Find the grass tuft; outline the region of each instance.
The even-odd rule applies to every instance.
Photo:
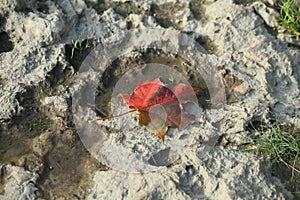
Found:
[[[84,44],[84,40],[75,40],[77,41],[72,40],[72,46],[71,59],[73,58],[75,49],[80,50],[78,51],[83,51],[85,49],[90,47],[87,39],[84,46],[83,42]]]
[[[288,33],[291,34],[292,37],[296,37],[297,40],[300,40],[300,7],[298,4],[297,6],[296,0],[281,0],[282,5],[281,6],[280,12],[280,16],[278,17],[279,23],[283,28],[287,29]]]
[[[254,140],[257,145],[256,152],[262,155],[270,157],[271,161],[282,163],[288,167],[292,169],[292,176],[296,172],[300,174],[300,170],[295,168],[295,165],[300,156],[300,135],[293,133],[289,133],[282,130],[278,122],[276,124],[260,136]]]

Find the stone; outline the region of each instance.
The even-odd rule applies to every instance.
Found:
[[[14,166],[10,165],[1,165],[0,168],[3,173],[1,174],[0,174],[2,179],[5,180],[4,194],[0,194],[0,198],[3,199],[32,199],[36,198],[36,194],[35,194],[38,190],[37,186],[36,188],[36,183],[39,176],[35,173],[34,172],[30,172],[21,167]]]
[[[277,11],[270,7],[279,1],[270,0],[244,5],[232,0],[206,1],[199,15],[191,8],[193,0],[188,0],[183,3],[173,0],[132,0],[130,4],[125,0],[114,0],[114,4],[126,4],[128,9],[125,15],[112,8],[98,9],[96,0],[28,1],[13,0],[0,2],[0,22],[4,24],[0,29],[14,46],[0,53],[0,122],[13,122],[19,116],[24,117],[29,111],[24,107],[21,96],[32,90],[32,103],[55,124],[63,122],[65,129],[61,129],[62,137],[58,137],[57,147],[64,149],[64,145],[68,145],[75,150],[74,142],[78,141],[77,133],[92,155],[103,155],[96,158],[107,167],[96,169],[90,166],[91,176],[83,180],[90,184],[79,183],[80,198],[87,199],[233,199],[291,199],[295,196],[286,189],[283,183],[273,175],[270,161],[236,150],[252,133],[248,126],[253,121],[259,119],[267,124],[274,120],[300,128],[300,90],[300,43],[281,32],[277,34],[271,30],[277,28],[276,19]],[[182,131],[171,129],[167,134],[166,144],[162,144],[155,136],[142,127],[137,127],[137,113],[114,119],[89,125],[88,121],[101,113],[95,111],[95,89],[104,80],[108,85],[132,64],[138,69],[126,79],[133,80],[128,90],[144,80],[135,78],[142,74],[141,62],[133,62],[135,58],[140,59],[145,53],[141,47],[155,47],[159,55],[168,55],[162,62],[173,67],[184,66],[197,69],[184,72],[187,77],[196,79],[200,76],[213,78],[207,73],[213,68],[216,72],[214,78],[225,81],[224,88],[219,85],[213,85],[208,78],[206,84],[212,84],[209,92],[214,97],[211,101],[215,109],[199,108],[199,125],[190,127]],[[0,199],[34,199],[39,191],[37,181],[45,166],[45,158],[50,155],[55,162],[66,157],[58,149],[52,155],[53,145],[50,132],[42,132],[40,136],[28,140],[33,152],[23,155],[19,163],[22,167],[13,166],[7,163],[0,163]],[[72,41],[83,39],[95,40],[98,45],[82,63],[80,71],[74,74],[75,81],[67,85],[61,84],[62,92],[54,92],[52,84],[46,85],[48,91],[36,91],[37,86],[50,78],[49,74],[58,67],[72,68],[66,45],[70,45]],[[57,173],[67,173],[64,177],[73,178],[75,166],[70,163],[62,171],[58,165],[50,166],[50,170],[57,169]],[[122,63],[120,68],[112,73],[107,69],[114,60],[127,56],[129,61]],[[107,106],[121,113],[129,109],[109,100]],[[73,154],[79,156],[71,159],[78,169],[85,170],[85,165],[81,163],[81,154]],[[49,194],[63,198],[67,190],[58,191],[55,195],[50,187]],[[80,106],[80,100],[87,100],[87,109]],[[79,110],[81,117],[71,112],[71,107]],[[189,62],[183,62],[178,58],[178,53]],[[0,136],[7,129],[0,127]],[[108,96],[117,92],[106,90]],[[86,130],[86,134],[81,136],[80,129]],[[156,73],[158,77],[170,73]],[[139,8],[137,12],[128,4]],[[79,99],[73,98],[76,93],[80,95]],[[158,13],[153,13],[155,4]],[[57,188],[61,181],[56,180]],[[100,71],[93,70],[101,66]],[[177,62],[172,63],[170,57]],[[230,148],[224,150],[223,145]]]
[[[58,96],[45,97],[43,100],[41,100],[42,105],[48,108],[49,110],[49,116],[51,116],[50,112],[52,112],[54,116],[51,117],[64,117],[68,114],[67,113],[69,107],[67,102],[67,98],[69,98],[69,95],[66,93],[63,94]]]
[[[51,139],[51,132],[47,132],[43,133],[34,139],[33,142],[32,146],[33,152],[42,157],[46,155],[52,150],[53,146]]]

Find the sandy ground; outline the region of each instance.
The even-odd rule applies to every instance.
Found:
[[[268,159],[243,151],[249,145],[249,137],[259,134],[258,129],[277,120],[286,127],[300,131],[300,42],[287,36],[275,21],[278,13],[275,0],[258,1],[214,0],[116,0],[112,1],[96,0],[29,1],[5,0],[0,2],[0,192],[0,199],[295,199],[299,198],[299,173],[291,181],[291,171],[282,165],[273,163]],[[193,106],[190,110],[200,123],[194,124],[183,130],[172,128],[168,130],[165,143],[147,129],[137,125],[138,112],[115,119],[89,124],[88,120],[98,116],[116,115],[128,110],[127,106],[118,101],[118,94],[130,94],[140,82],[153,80],[158,77],[173,84],[185,83],[200,90],[193,100]],[[74,41],[81,41],[80,46],[72,51]]]

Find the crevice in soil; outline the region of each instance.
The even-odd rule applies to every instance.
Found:
[[[1,32],[0,35],[0,54],[4,52],[9,52],[13,50],[14,48],[14,46],[10,39],[9,35],[5,32]]]
[[[78,42],[81,42],[81,49],[77,48],[75,48],[73,44],[66,44],[65,47],[66,60],[72,65],[76,73],[78,71],[82,63],[86,57],[92,50],[100,41],[91,39],[86,39]],[[72,56],[72,52],[73,50],[73,54]]]
[[[97,114],[102,117],[108,116],[111,113],[110,108],[110,102],[113,89],[118,80],[129,70],[132,69],[137,68],[143,64],[152,63],[157,63],[169,66],[177,71],[186,78],[193,88],[198,88],[200,92],[196,94],[199,104],[202,108],[206,109],[210,107],[210,98],[209,91],[204,80],[199,73],[195,70],[193,68],[187,60],[178,56],[174,56],[166,54],[159,50],[150,49],[140,50],[140,57],[121,57],[112,62],[112,64],[106,69],[101,78],[99,84],[95,99]]]
[[[196,42],[197,42],[210,54],[216,54],[217,48],[215,44],[213,42],[209,37],[210,36],[198,36],[200,37],[196,38]]]
[[[248,6],[257,1],[258,0],[234,0],[233,2],[238,5],[241,5]]]
[[[45,14],[49,14],[49,9],[48,5],[46,1],[37,1],[36,4],[36,9],[40,12],[44,13]]]

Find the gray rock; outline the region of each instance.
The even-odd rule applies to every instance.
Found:
[[[63,55],[64,50],[62,45],[53,45],[54,41],[58,39],[62,33],[64,28],[64,22],[62,19],[62,12],[55,7],[50,3],[50,9],[51,13],[47,15],[31,12],[27,16],[22,12],[15,12],[14,10],[18,4],[9,1],[10,5],[2,10],[0,11],[0,15],[7,15],[4,31],[8,33],[14,44],[14,50],[0,54],[0,69],[1,73],[0,78],[5,81],[2,83],[0,107],[0,121],[9,119],[13,115],[18,114],[22,108],[16,98],[16,95],[25,91],[25,86],[35,85],[46,78],[47,73],[51,71],[57,64],[57,58]],[[28,4],[33,3],[29,0]],[[25,5],[21,7],[29,6],[30,5]],[[9,14],[5,14],[6,11]]]
[[[47,132],[43,133],[39,136],[33,140],[33,144],[32,146],[33,152],[42,157],[44,156],[52,150],[53,146],[51,139],[51,134],[50,132]]]
[[[94,50],[84,62],[76,82],[71,89],[73,93],[79,95],[79,99],[72,98],[75,110],[79,115],[74,114],[74,122],[80,134],[80,130],[85,130],[81,138],[92,155],[113,169],[106,171],[97,171],[91,175],[94,182],[87,199],[239,199],[289,199],[293,197],[291,193],[285,189],[280,181],[271,175],[271,164],[250,154],[214,147],[217,141],[224,133],[226,137],[222,142],[240,144],[250,135],[246,125],[253,120],[258,118],[265,122],[278,118],[281,123],[292,124],[299,128],[300,104],[299,100],[300,74],[300,57],[299,42],[282,35],[274,36],[265,25],[275,28],[274,16],[277,12],[260,2],[248,6],[238,5],[231,0],[209,1],[204,6],[203,14],[206,20],[196,20],[187,1],[179,11],[170,9],[174,17],[170,21],[192,37],[179,35],[173,28],[161,29],[162,24],[156,16],[143,16],[137,13],[122,16],[112,9],[108,9],[101,13],[86,5],[88,1],[44,1],[45,10],[41,10],[36,1],[31,1],[8,1],[0,12],[0,16],[5,16],[6,23],[0,30],[7,33],[14,44],[13,51],[0,53],[0,121],[9,120],[22,110],[17,94],[25,92],[25,87],[37,85],[46,78],[48,73],[60,62],[67,66],[64,47],[73,40],[92,38],[99,39],[102,48]],[[134,57],[141,56],[132,50],[142,47],[161,47],[162,51],[172,50],[173,56],[179,52],[196,67],[200,74],[207,78],[207,84],[211,84],[210,89],[216,109],[202,109],[199,126],[191,126],[182,132],[172,128],[168,133],[166,143],[162,145],[157,136],[138,126],[134,114],[122,118],[91,124],[86,123],[92,118],[96,117],[93,92],[99,84],[98,80],[111,62],[121,54]],[[4,179],[2,199],[35,199],[37,175],[22,168],[9,165],[1,165],[1,175]],[[28,159],[30,170],[40,173],[44,167],[43,162],[40,158],[50,152],[53,147],[48,133],[44,133],[33,141],[33,150],[39,157],[33,156]],[[68,114],[68,102],[69,92],[55,96],[49,96],[41,99],[41,104],[50,109],[53,116],[64,117]],[[231,93],[230,105],[223,103],[223,93],[215,89],[221,85],[213,85],[210,80],[217,77],[217,73],[228,77],[226,90]],[[192,41],[203,37],[209,37],[216,49],[210,55],[202,48],[197,49]],[[179,2],[171,0],[133,0],[135,4],[149,11],[153,3],[159,5]],[[128,77],[136,81],[128,85],[128,93],[143,79]],[[128,110],[127,106],[111,103],[120,113]],[[132,38],[125,34],[129,21],[133,30]],[[235,76],[240,80],[242,84],[229,83]],[[209,75],[210,69],[215,69],[215,77]],[[82,101],[86,101],[87,107],[79,106]],[[267,0],[271,5],[275,2]],[[26,9],[33,10],[26,13]],[[69,140],[67,135],[64,140]],[[121,0],[115,2],[127,2]]]
[[[102,172],[97,172],[94,177],[95,186],[87,199],[108,199],[112,197],[116,198],[131,199],[151,199],[155,198],[166,199],[218,199],[249,198],[253,199],[262,198],[271,199],[292,198],[292,195],[281,186],[279,180],[271,176],[267,176],[262,172],[261,168],[265,168],[265,163],[257,161],[252,155],[242,154],[231,151],[225,151],[221,149],[214,149],[204,158],[199,159],[198,153],[196,148],[189,148],[187,156],[183,158],[183,162],[179,165],[163,169],[154,173],[140,174],[130,174],[116,171]],[[277,192],[274,192],[273,188],[277,188]]]
[[[65,93],[58,96],[45,97],[45,98],[41,100],[42,105],[48,108],[49,110],[48,116],[51,118],[60,117],[64,117],[68,114],[67,113],[69,107],[66,99],[69,98],[69,94],[67,93]],[[52,116],[51,114],[52,111]]]
[[[28,199],[35,199],[37,190],[36,183],[38,176],[36,173],[32,173],[20,167],[8,165],[1,165],[0,168],[2,173],[0,174],[2,179],[6,181],[5,182],[4,194],[0,196],[0,198],[5,200]]]
[[[278,21],[276,17],[280,16],[279,15],[279,13],[275,10],[271,8],[266,6],[264,3],[260,2],[256,2],[256,3],[252,5],[257,13],[258,13],[269,27],[274,28],[278,27],[278,25],[277,21]]]

